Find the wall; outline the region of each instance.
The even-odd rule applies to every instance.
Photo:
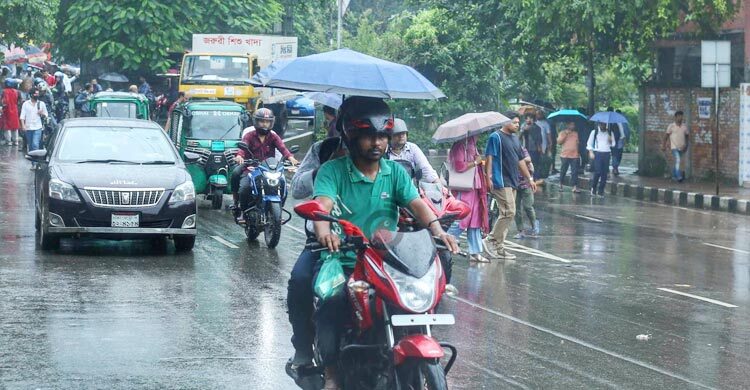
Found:
[[[640,165],[651,156],[657,155],[666,156],[660,149],[668,125],[673,122],[674,112],[680,110],[685,111],[685,121],[690,128],[691,136],[686,169],[689,177],[704,178],[712,174],[714,170],[712,153],[713,147],[712,130],[714,122],[713,90],[698,88],[677,88],[645,87],[641,92],[642,100],[641,104],[644,128],[642,147],[643,158],[639,160]],[[739,88],[727,88],[720,91],[719,169],[723,177],[736,180],[738,176],[739,147]],[[701,119],[698,114],[698,98],[711,98],[711,119]],[[666,157],[670,167],[672,159],[670,155]]]

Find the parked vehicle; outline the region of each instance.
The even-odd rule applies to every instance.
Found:
[[[187,166],[191,176],[197,194],[203,194],[206,199],[211,200],[213,209],[221,209],[223,201],[223,195],[231,193],[231,185],[229,177],[236,166],[234,158],[238,150],[237,146],[241,139],[241,133],[244,128],[249,125],[249,117],[243,105],[231,102],[220,101],[197,100],[180,105],[171,113],[170,126],[167,130],[170,137],[178,149],[181,156],[185,157],[185,153],[193,153],[199,155],[199,160]]]
[[[244,228],[248,240],[254,240],[263,232],[266,245],[270,248],[275,248],[279,242],[281,231],[281,226],[290,220],[291,214],[283,208],[288,194],[284,170],[285,157],[279,160],[274,157],[268,158],[262,161],[251,158],[245,160],[245,165],[255,167],[248,175],[251,183],[251,195],[252,201],[248,209],[242,210],[244,222],[236,222]],[[252,156],[252,153],[244,143],[240,142],[237,146]],[[299,146],[295,145],[288,148],[293,154],[299,150]],[[283,212],[287,216],[282,216]]]
[[[339,224],[346,235],[340,248],[341,252],[354,251],[358,254],[355,267],[344,288],[350,307],[351,318],[342,337],[337,372],[344,389],[447,389],[446,376],[458,355],[455,347],[432,336],[431,327],[435,325],[453,325],[455,321],[452,314],[435,314],[435,310],[446,290],[446,281],[441,262],[437,261],[437,246],[427,229],[405,232],[377,231],[371,241],[367,239],[361,229],[349,221],[333,218],[316,199],[298,204],[294,209],[297,214],[308,220],[334,222]],[[453,351],[444,368],[439,361],[445,356],[444,347]],[[317,244],[308,244],[315,250],[323,249]]]
[[[130,118],[150,120],[149,111],[149,101],[144,95],[130,92],[100,92],[93,95],[88,102],[91,114],[96,117]]]
[[[52,135],[47,149],[36,150],[28,153],[27,158],[40,166],[35,172],[35,224],[42,249],[47,250],[58,248],[61,238],[90,236],[112,239],[171,237],[178,252],[192,250],[195,240],[197,220],[194,185],[177,151],[157,124],[144,120],[105,118],[73,118],[65,121],[60,129]],[[197,155],[187,155],[189,159],[198,159]]]

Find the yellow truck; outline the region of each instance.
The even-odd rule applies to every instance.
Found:
[[[257,104],[258,93],[250,83],[251,76],[259,70],[257,55],[245,54],[194,52],[186,52],[183,57],[180,76],[179,91],[184,92],[189,95],[191,99],[213,99],[230,100],[246,106],[248,110],[253,110]]]

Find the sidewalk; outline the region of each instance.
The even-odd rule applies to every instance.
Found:
[[[623,158],[620,176],[616,177],[610,173],[608,180],[606,192],[610,195],[634,198],[640,200],[705,209],[722,211],[750,215],[750,188],[743,188],[738,186],[720,185],[720,196],[715,196],[715,183],[701,182],[691,182],[687,181],[680,183],[665,178],[647,177],[642,177],[635,174],[637,162],[637,154],[626,154]],[[591,173],[587,172],[579,177],[581,189],[588,190]],[[555,174],[548,178],[549,183],[555,185],[559,184],[559,175]],[[569,184],[570,178],[569,173],[565,180],[565,184]]]

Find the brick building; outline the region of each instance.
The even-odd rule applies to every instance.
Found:
[[[680,110],[685,113],[685,120],[691,132],[690,145],[685,164],[688,177],[697,178],[709,178],[714,176],[713,149],[713,129],[715,121],[714,90],[701,88],[700,37],[695,36],[693,26],[685,25],[678,30],[671,39],[657,41],[654,46],[657,54],[657,66],[652,80],[641,86],[640,95],[642,137],[640,141],[639,170],[648,175],[669,175],[672,159],[671,155],[663,153],[660,148],[668,125],[673,121],[674,112]],[[736,182],[739,176],[740,146],[740,83],[750,82],[750,7],[743,4],[734,19],[724,24],[717,40],[731,40],[732,59],[731,72],[731,87],[720,89],[719,169],[721,177]],[[698,114],[698,101],[710,104],[710,118],[703,118]]]

